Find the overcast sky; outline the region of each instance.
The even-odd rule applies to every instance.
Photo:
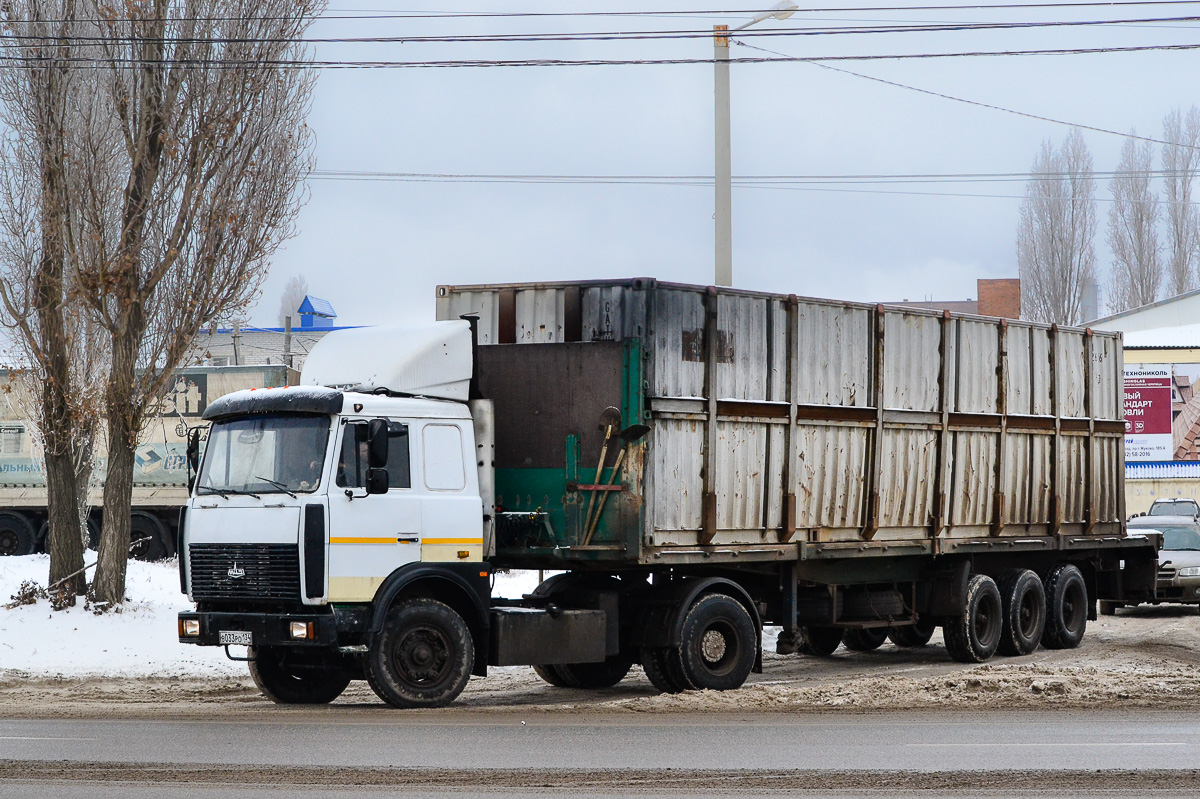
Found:
[[[435,285],[647,276],[701,284],[713,282],[713,66],[701,63],[677,65],[415,69],[324,69],[318,78],[310,122],[317,135],[318,171],[294,238],[278,253],[251,322],[275,326],[282,288],[290,276],[304,274],[312,294],[331,300],[343,325],[432,319]],[[1063,140],[1068,127],[836,73],[810,63],[732,65],[733,172],[735,176],[838,176],[820,186],[734,187],[733,264],[735,287],[856,300],[975,299],[977,278],[1017,277],[1014,237],[1023,181],[845,183],[844,176],[1025,173],[1044,139]],[[1088,126],[1160,137],[1162,117],[1173,107],[1197,104],[1197,51],[838,61],[833,66],[947,95]],[[1119,25],[926,32],[801,35],[805,30],[918,24],[1157,19],[1200,16],[1200,2],[1117,5],[1091,8],[954,10],[951,3],[826,2],[804,5],[790,20],[760,22],[742,42],[800,57],[1200,44],[1200,21],[1158,21]],[[313,37],[430,36],[635,31],[708,31],[716,23],[738,26],[768,4],[684,0],[436,3],[340,0],[310,29]],[[320,60],[444,61],[514,59],[708,59],[713,55],[710,37],[629,41],[340,43],[317,45]],[[362,180],[330,179],[321,173],[351,171],[453,175],[708,177],[698,185]],[[724,8],[728,13],[642,16],[412,18],[416,14],[464,12],[677,12]],[[1122,138],[1085,130],[1098,171],[1115,168]],[[1097,251],[1105,269],[1107,202],[1099,205]],[[732,58],[768,56],[744,46],[733,46]],[[900,8],[907,5],[937,5],[933,12]],[[866,6],[895,6],[893,10],[851,11]]]

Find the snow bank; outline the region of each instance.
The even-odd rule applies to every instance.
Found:
[[[176,561],[155,563],[129,562],[127,578],[127,602],[119,613],[96,615],[80,606],[52,613],[47,600],[9,610],[2,608],[25,580],[46,584],[50,565],[47,554],[0,558],[0,676],[27,676],[35,678],[130,677],[161,677],[216,678],[247,675],[246,664],[227,660],[222,648],[178,644],[176,614],[193,607],[180,592]],[[533,590],[538,581],[538,572],[515,572],[497,575],[495,595],[516,598]],[[85,561],[93,564],[97,554],[88,552]]]

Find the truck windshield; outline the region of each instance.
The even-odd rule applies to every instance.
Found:
[[[216,494],[237,493],[250,494],[312,492],[320,485],[331,420],[326,416],[263,415],[216,422],[210,432],[197,484],[197,494]]]

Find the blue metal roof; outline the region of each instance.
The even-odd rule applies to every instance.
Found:
[[[1177,479],[1200,478],[1200,462],[1178,461],[1174,462],[1144,462],[1126,463],[1125,469],[1126,479]]]
[[[328,301],[311,295],[306,295],[305,299],[299,307],[298,314],[311,314],[324,317],[333,318],[338,317],[332,306]]]

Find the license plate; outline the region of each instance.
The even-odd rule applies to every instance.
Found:
[[[251,631],[219,631],[219,643],[222,645],[242,645],[249,646],[253,644]]]

